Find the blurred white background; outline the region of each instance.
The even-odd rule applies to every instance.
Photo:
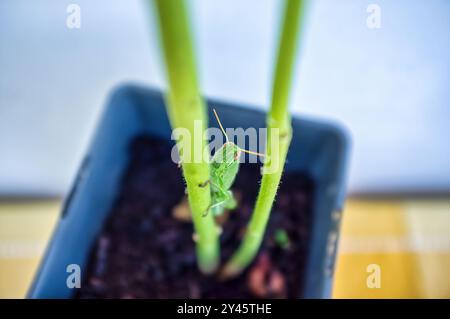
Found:
[[[337,120],[349,128],[353,138],[353,148],[349,190],[354,193],[370,193],[450,191],[450,0],[413,1],[407,0],[314,0],[311,5],[295,80],[291,104],[293,113]],[[1,0],[0,9],[0,196],[32,195],[63,195],[67,190],[85,151],[109,92],[118,84],[131,81],[164,88],[164,74],[161,66],[154,20],[148,6],[140,0],[91,0],[65,1],[43,0]],[[266,108],[270,99],[271,76],[281,0],[198,0],[192,2],[190,8],[195,34],[202,88],[206,95],[224,100],[254,104]],[[81,7],[81,29],[70,29],[66,27],[67,7],[72,2]],[[373,2],[381,7],[381,29],[367,28],[367,8]]]

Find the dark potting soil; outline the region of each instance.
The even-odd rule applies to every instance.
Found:
[[[170,159],[171,144],[145,136],[140,136],[133,141],[130,147],[130,162],[122,180],[121,189],[104,227],[91,254],[87,273],[76,297],[81,298],[253,298],[257,297],[276,298],[297,298],[301,296],[309,236],[312,206],[313,186],[310,179],[298,173],[286,173],[283,177],[262,247],[257,258],[245,272],[233,280],[221,281],[216,275],[206,276],[197,271],[192,223],[174,217],[174,209],[184,198],[184,184],[180,169]],[[239,202],[238,208],[222,217],[221,251],[222,261],[227,260],[239,244],[253,208],[260,182],[260,164],[242,164],[232,190]]]

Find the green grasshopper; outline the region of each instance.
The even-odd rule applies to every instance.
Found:
[[[217,112],[213,109],[214,114],[222,132],[226,139],[226,143],[219,148],[212,157],[210,169],[211,171],[209,180],[198,186],[205,187],[208,183],[211,184],[211,203],[203,216],[205,216],[211,211],[215,216],[220,215],[226,210],[224,209],[231,210],[236,208],[237,203],[230,188],[232,185],[239,170],[239,158],[242,152],[260,156],[265,156],[262,154],[243,149],[230,141],[222,125]]]

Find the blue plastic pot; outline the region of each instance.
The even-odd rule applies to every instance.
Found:
[[[135,86],[124,86],[114,92],[104,113],[90,149],[82,164],[72,189],[67,199],[59,221],[29,292],[29,298],[70,298],[76,293],[76,288],[68,288],[65,281],[69,275],[66,271],[68,264],[77,264],[81,266],[81,274],[84,274],[90,252],[103,226],[118,191],[121,177],[126,167],[128,159],[128,145],[136,135],[146,134],[170,140],[171,130],[165,110],[163,98],[160,92]],[[290,148],[286,170],[304,172],[313,178],[315,184],[312,229],[302,298],[325,298],[330,297],[342,209],[345,195],[345,181],[349,144],[347,136],[343,129],[335,125],[318,121],[293,118],[293,141]],[[250,127],[261,128],[265,126],[265,114],[249,107],[239,107],[225,103],[209,100],[209,105],[217,109],[223,121],[229,127]]]

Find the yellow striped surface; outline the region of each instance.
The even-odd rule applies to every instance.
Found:
[[[347,201],[342,228],[333,294],[333,298],[450,298],[450,199],[351,199]],[[48,240],[57,220],[60,208],[60,201],[0,201],[0,298],[23,298],[30,284]],[[367,266],[373,264],[378,265],[380,269],[380,288],[368,288],[367,279],[371,273],[367,272]]]

